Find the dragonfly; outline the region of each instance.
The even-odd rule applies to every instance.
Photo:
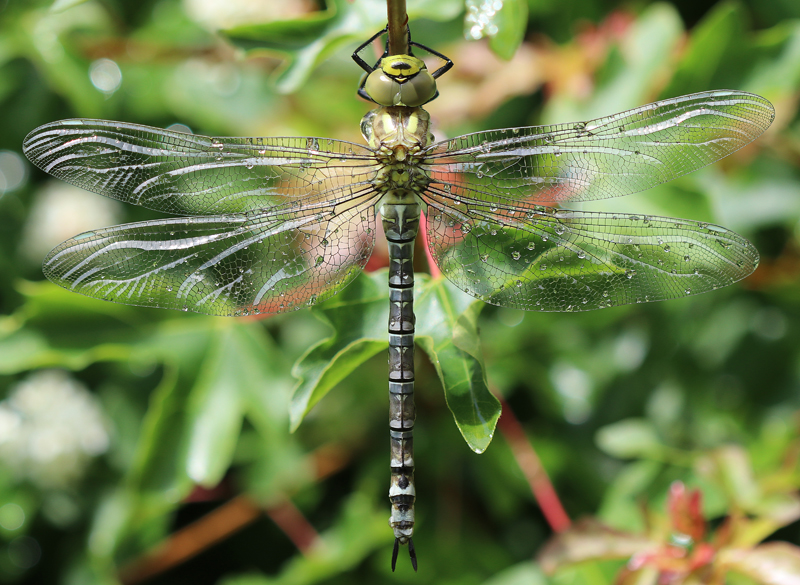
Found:
[[[320,137],[208,137],[114,121],[75,119],[53,122],[33,130],[24,141],[24,152],[33,163],[53,176],[98,194],[176,216],[88,231],[61,243],[46,256],[42,270],[50,280],[72,291],[107,301],[216,315],[267,315],[300,309],[324,301],[341,291],[362,271],[374,247],[378,214],[388,243],[390,450],[390,525],[394,532],[393,571],[400,545],[407,545],[414,571],[418,566],[413,542],[415,490],[413,444],[414,408],[414,244],[424,214],[426,246],[444,276],[464,292],[493,305],[533,311],[580,311],[675,298],[716,290],[746,277],[758,267],[759,253],[744,237],[707,222],[642,215],[569,210],[562,204],[622,196],[653,187],[722,159],[760,136],[774,120],[774,108],[764,97],[739,91],[709,91],[665,100],[586,122],[482,131],[436,142],[425,105],[438,95],[436,80],[453,65],[447,57],[409,39],[407,55],[390,55],[388,48],[373,66],[359,55],[383,30],[361,45],[352,56],[365,73],[357,93],[376,105],[360,122],[366,145]],[[444,61],[434,72],[412,52],[417,47]]]

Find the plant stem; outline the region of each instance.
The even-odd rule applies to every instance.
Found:
[[[569,528],[571,523],[555,490],[531,443],[529,442],[521,425],[508,404],[497,391],[493,391],[501,402],[502,408],[502,415],[498,422],[498,428],[508,442],[516,461],[526,478],[546,520],[554,532],[561,532]]]
[[[405,0],[387,0],[388,34],[388,47],[389,55],[403,55],[408,54],[408,38],[407,31],[408,19]]]

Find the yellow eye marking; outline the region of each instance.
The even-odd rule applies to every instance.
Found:
[[[405,78],[412,77],[426,67],[422,60],[410,55],[395,55],[384,59],[381,63],[381,70],[387,75],[394,78],[400,77]]]

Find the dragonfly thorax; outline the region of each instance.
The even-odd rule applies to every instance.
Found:
[[[429,132],[430,124],[429,114],[423,108],[391,107],[380,107],[367,113],[362,120],[361,125],[362,134],[371,148],[378,151],[388,164],[397,161],[403,161],[409,156],[418,153],[433,142],[433,135]]]

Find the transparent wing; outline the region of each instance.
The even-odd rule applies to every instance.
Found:
[[[290,311],[327,299],[345,287],[362,269],[371,253],[374,242],[374,211],[366,191],[364,196],[331,213],[333,208],[288,213],[279,211],[222,216],[179,218],[130,224],[88,232],[67,240],[50,252],[44,262],[44,272],[49,279],[70,290],[101,299],[132,305],[178,309],[213,315],[236,315]]]
[[[771,124],[775,111],[768,101],[756,95],[731,91],[713,91],[684,96],[659,102],[588,122],[489,131],[466,135],[433,145],[427,154],[425,167],[432,180],[430,188],[472,201],[513,205],[532,203],[552,205],[565,201],[581,201],[615,197],[641,191],[695,170],[723,158],[757,138]]]
[[[467,293],[489,303],[523,310],[570,311],[590,310],[617,305],[669,299],[710,291],[737,281],[752,273],[760,260],[757,250],[742,237],[721,227],[694,221],[633,215],[568,211],[540,206],[518,207],[475,204],[468,207],[440,197],[427,197],[428,244],[435,261],[447,278]]]
[[[211,215],[248,212],[296,204],[301,197],[304,202],[333,200],[335,196],[347,196],[345,185],[358,189],[368,184],[376,173],[375,155],[365,146],[325,138],[213,138],[113,121],[75,119],[56,122],[39,127],[28,135],[23,144],[24,153],[36,166],[58,178],[93,192],[162,212],[180,215]]]

